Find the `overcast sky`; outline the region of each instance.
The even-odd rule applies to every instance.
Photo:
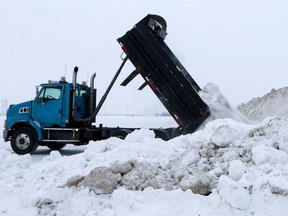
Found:
[[[121,63],[120,55],[122,51],[116,39],[132,28],[139,21],[149,13],[161,15],[166,21],[168,34],[165,41],[198,84],[203,87],[210,82],[217,84],[226,98],[235,106],[248,101],[254,97],[262,96],[273,89],[287,86],[288,60],[288,2],[242,1],[208,1],[204,2],[196,1],[99,1],[81,2],[57,1],[55,2],[0,2],[0,48],[1,70],[0,101],[8,99],[8,104],[17,103],[32,99],[35,95],[35,86],[50,80],[57,80],[66,73],[66,77],[70,82],[74,65],[79,67],[78,81],[86,80],[93,72],[97,73],[95,84],[98,90],[98,102]],[[134,69],[129,63],[124,69],[117,83],[103,108],[102,112],[113,113],[140,113],[161,112],[165,110],[151,90],[146,87],[142,92],[136,89],[143,83],[143,79],[139,77],[125,88],[118,85]]]

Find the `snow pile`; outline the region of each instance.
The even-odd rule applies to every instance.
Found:
[[[247,119],[235,108],[234,108],[222,94],[218,86],[213,83],[208,83],[199,93],[199,94],[201,98],[209,107],[211,112],[211,116],[206,120],[209,121],[221,118],[231,118],[237,121],[243,122],[247,122]]]
[[[276,90],[272,89],[270,93],[267,94],[262,97],[255,98],[249,101],[248,103],[239,105],[238,108],[242,114],[243,113],[246,116],[251,120],[255,121],[259,121],[258,122],[263,120],[267,117],[279,116],[279,117],[283,116],[288,115],[288,87],[284,87]]]
[[[59,152],[53,151],[40,162],[31,164],[31,155],[19,156],[7,150],[0,150],[1,164],[0,192],[1,198],[0,209],[1,215],[16,215],[25,212],[30,215],[163,215],[227,215],[280,215],[288,211],[288,184],[287,180],[288,166],[286,162],[288,158],[288,118],[270,118],[257,125],[250,125],[229,119],[220,119],[208,123],[205,128],[193,134],[182,136],[166,142],[159,139],[155,139],[152,131],[144,129],[136,131],[128,136],[126,141],[115,138],[88,145],[85,152],[71,156],[61,156]]]

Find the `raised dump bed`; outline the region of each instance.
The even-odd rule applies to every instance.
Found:
[[[133,78],[139,74],[144,78],[145,82],[139,89],[146,87],[144,86],[148,84],[178,124],[180,129],[177,133],[185,134],[194,132],[210,114],[209,106],[199,97],[198,93],[201,89],[169,48],[164,41],[167,34],[166,32],[167,26],[166,22],[162,17],[155,15],[147,15],[122,37],[117,40],[119,42],[127,56],[136,68],[124,81],[121,85],[127,85]]]

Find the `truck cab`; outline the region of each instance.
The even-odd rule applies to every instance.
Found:
[[[77,84],[75,92],[75,112],[72,117],[72,102],[71,98],[72,96],[73,86],[71,83],[61,82],[52,82],[54,83],[43,84],[39,87],[41,87],[36,97],[32,102],[32,110],[31,114],[37,121],[41,123],[43,127],[56,127],[65,128],[75,123],[75,120],[84,119],[89,117],[89,99],[90,89],[87,85],[83,85]]]
[[[81,133],[81,127],[88,127],[85,123],[94,110],[96,102],[96,91],[93,84],[95,76],[91,82],[92,87],[88,87],[86,83],[78,84],[76,81],[77,68],[73,76],[73,82],[71,83],[66,82],[65,78],[61,78],[60,81],[49,81],[37,87],[36,96],[34,100],[10,106],[7,112],[7,117],[4,124],[5,128],[3,133],[4,141],[11,141],[11,147],[16,153],[23,154],[29,153],[35,151],[38,145],[44,145],[54,150],[62,149],[67,143],[81,144],[87,142],[79,138]]]

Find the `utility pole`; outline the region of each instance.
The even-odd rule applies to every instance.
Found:
[[[7,110],[8,106],[8,100],[6,99],[4,100],[2,100],[2,108],[1,115],[6,115]]]

